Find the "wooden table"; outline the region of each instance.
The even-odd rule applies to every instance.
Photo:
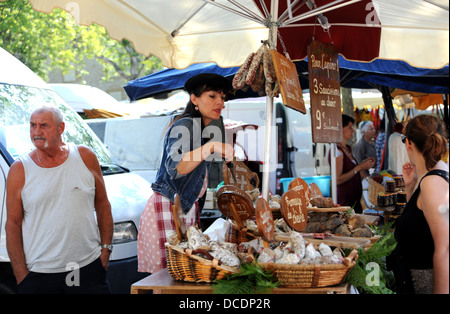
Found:
[[[193,283],[175,280],[170,275],[166,268],[156,273],[142,279],[131,286],[131,294],[143,294],[151,292],[154,294],[211,294],[212,292],[211,284],[207,283]],[[350,294],[350,285],[346,283],[337,286],[318,288],[289,288],[279,287],[272,290],[272,294]]]

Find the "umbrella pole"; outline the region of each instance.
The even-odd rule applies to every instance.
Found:
[[[337,204],[337,182],[336,163],[336,147],[335,143],[330,143],[330,158],[331,174],[332,174],[331,179],[332,183],[331,186],[331,195],[334,204]]]
[[[262,188],[262,194],[263,198],[269,201],[270,184],[271,170],[275,170],[276,172],[276,167],[271,167],[272,162],[271,157],[274,156],[272,152],[273,152],[272,145],[272,134],[273,124],[272,126],[273,118],[273,97],[266,97],[266,118],[265,141],[264,163],[263,165]],[[277,154],[274,155],[277,156]]]
[[[277,167],[277,163],[276,159],[278,155],[277,152],[278,148],[276,144],[273,148],[272,145],[273,116],[274,109],[273,111],[273,97],[267,95],[266,102],[266,118],[265,147],[264,160],[262,182],[262,197],[269,201],[270,184],[271,170],[276,171]],[[278,9],[278,0],[274,0],[276,1],[271,1],[271,19],[269,37],[269,45],[271,49],[276,49],[277,43],[278,25],[277,27]],[[271,157],[275,157],[275,160],[271,161]],[[270,167],[273,163],[274,167]]]

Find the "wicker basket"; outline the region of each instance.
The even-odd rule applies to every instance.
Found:
[[[377,196],[379,193],[383,193],[386,191],[384,186],[370,178],[367,178],[367,180],[369,184],[368,195],[369,193],[369,201],[375,206],[377,206]]]
[[[225,242],[227,242],[239,244],[243,242],[248,242],[256,238],[257,237],[250,233],[245,230],[239,230],[239,229],[235,227],[233,223],[230,223],[228,227],[225,234]]]
[[[219,265],[219,261],[216,259],[209,260],[195,255],[191,249],[184,250],[178,247],[166,243],[167,263],[167,268],[169,273],[173,279],[178,280],[192,282],[213,282],[214,280],[223,279],[228,274],[239,272],[239,269],[223,265]]]
[[[269,270],[273,271],[274,277],[280,282],[282,287],[297,288],[312,288],[333,286],[342,283],[349,271],[355,266],[358,256],[356,250],[353,250],[349,256],[350,257],[345,258],[342,264],[312,265],[294,265],[270,263],[260,263],[260,266],[265,270]]]

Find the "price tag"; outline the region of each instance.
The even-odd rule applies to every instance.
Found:
[[[239,228],[241,229],[244,227],[243,223],[246,219],[250,218],[254,211],[253,205],[247,198],[233,192],[230,191],[221,193],[218,197],[217,202],[219,210],[228,218],[234,220]]]
[[[269,242],[273,240],[274,236],[274,222],[272,212],[267,201],[261,197],[256,201],[256,208],[255,213],[258,230],[261,236],[264,240]]]
[[[226,163],[223,164],[223,171],[224,183],[227,185],[232,185],[244,191],[251,191],[258,187],[260,182],[257,173],[253,172],[246,166],[244,162],[234,160],[236,161],[229,162],[233,165],[232,170],[228,167]]]
[[[181,203],[180,198],[178,194],[175,194],[174,199],[173,212],[175,227],[178,237],[181,240],[185,239],[186,231],[186,226],[184,222],[184,217]]]
[[[283,194],[281,201],[281,213],[283,218],[288,225],[290,227],[297,231],[302,231],[306,228],[307,222],[307,210],[306,199],[305,194],[303,189],[299,189],[298,191],[294,190],[289,190]]]
[[[284,56],[275,50],[270,50],[280,90],[282,96],[283,104],[287,106],[304,114],[306,114],[306,110],[304,102],[301,88],[300,83],[298,77],[298,73],[295,64]]]
[[[297,191],[302,190],[304,193],[306,200],[306,206],[310,205],[309,204],[310,194],[310,190],[308,185],[305,180],[304,180],[301,178],[295,178],[290,182],[288,186],[288,190],[293,190]]]
[[[238,188],[233,185],[223,185],[217,190],[216,195],[217,199],[221,194],[225,192],[232,192],[235,194],[247,199],[250,203],[252,202],[250,196],[244,191],[239,188]]]
[[[335,45],[314,41],[308,47],[308,60],[309,78],[311,113],[313,143],[335,143],[342,142],[343,138],[342,131],[342,123],[340,81],[339,70],[338,51]]]
[[[323,195],[320,189],[317,185],[317,184],[313,182],[310,186],[311,196],[310,194],[311,199],[314,198],[322,198],[323,196]]]

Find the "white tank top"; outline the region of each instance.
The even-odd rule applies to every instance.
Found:
[[[95,217],[94,207],[95,191],[95,179],[84,163],[75,144],[69,144],[69,156],[63,164],[53,168],[43,168],[34,163],[29,155],[23,156],[21,160],[25,170],[25,184],[22,191],[22,199],[24,211],[22,230],[24,250],[27,266],[30,271],[46,273],[55,273],[73,269],[73,265],[67,265],[71,263],[77,263],[80,268],[100,257],[100,236]]]

